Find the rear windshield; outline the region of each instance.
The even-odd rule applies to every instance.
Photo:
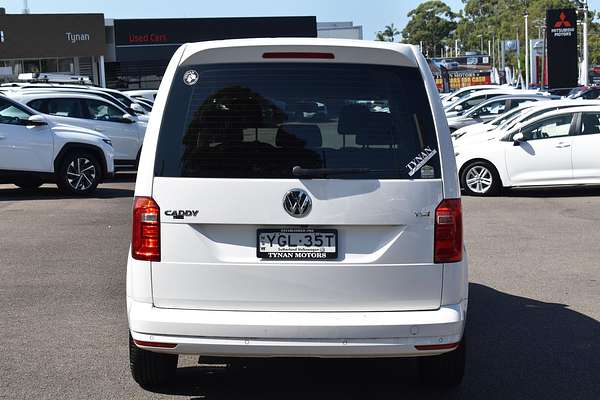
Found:
[[[298,168],[307,172],[306,177],[348,179],[426,179],[439,178],[440,170],[437,140],[430,107],[420,72],[415,68],[371,65],[306,63],[263,63],[259,64],[231,64],[188,66],[179,68],[172,84],[162,121],[156,157],[155,176],[169,177],[220,178],[296,178]]]

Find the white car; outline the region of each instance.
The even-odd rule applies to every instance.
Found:
[[[503,118],[498,118],[487,125],[487,124],[481,129],[474,129],[470,131],[465,131],[457,130],[452,135],[455,145],[461,145],[470,142],[480,142],[503,136],[507,131],[520,124],[523,124],[532,119],[538,116],[554,110],[577,107],[600,106],[600,101],[594,100],[567,100],[569,99],[540,103],[528,103],[523,105],[509,113]]]
[[[125,109],[127,113],[134,115],[139,119],[143,121],[147,121],[148,117],[146,109],[136,100],[117,90],[93,86],[74,84],[40,83],[10,83],[0,85],[0,90],[6,93],[24,91],[22,92],[34,91],[38,92],[43,91],[47,91],[54,92],[58,91],[72,93],[78,93],[94,95],[100,97]]]
[[[415,46],[365,41],[284,38],[211,41],[184,45],[174,54],[162,81],[146,135],[136,182],[131,249],[127,264],[127,305],[130,336],[130,363],[134,379],[142,386],[161,385],[175,373],[179,353],[221,357],[417,357],[421,379],[431,385],[458,385],[462,379],[465,360],[464,332],[468,298],[467,261],[463,246],[460,193],[451,141],[433,78],[427,63]],[[300,101],[322,101],[329,111],[327,120],[306,121],[302,116],[286,113],[282,107]],[[369,104],[376,104],[388,112],[375,112]]]
[[[113,144],[115,155],[115,164],[118,169],[129,168],[136,168],[146,129],[147,123],[129,114],[120,106],[97,96],[79,93],[53,91],[49,92],[38,92],[29,91],[8,94],[13,98],[44,114],[50,115],[54,121],[66,124],[74,125],[100,132],[109,137]]]
[[[484,90],[507,89],[508,87],[497,85],[479,85],[475,86],[470,86],[459,89],[452,93],[447,94],[442,100],[442,104],[444,108],[457,101],[478,91]]]
[[[99,183],[112,176],[114,172],[113,151],[110,139],[101,133],[77,127],[59,124],[39,114],[32,109],[0,95],[0,183],[12,183],[24,189],[31,190],[49,182],[56,183],[63,192],[76,195],[84,195],[93,192]]]
[[[153,102],[155,101],[158,90],[146,89],[139,89],[137,90],[128,90],[122,91],[126,94],[131,97],[135,99],[140,98],[144,98]]]
[[[515,94],[515,89],[496,89],[492,90],[484,90],[473,93],[459,100],[444,109],[447,118],[457,117],[463,115],[474,107],[490,99],[501,96],[505,96]],[[521,94],[531,94],[531,92],[521,92]]]
[[[555,100],[559,97],[555,97],[525,94],[527,95],[517,94],[506,95],[498,96],[483,102],[473,107],[468,111],[457,116],[448,119],[449,128],[452,134],[463,127],[493,120],[499,116],[517,107],[522,104],[533,103],[541,101]]]
[[[600,158],[597,153],[600,143],[600,106],[587,106],[561,109],[545,113],[513,128],[500,138],[492,137],[485,141],[456,144],[455,151],[461,184],[466,194],[480,196],[496,194],[504,187],[543,186],[592,184],[600,184]]]

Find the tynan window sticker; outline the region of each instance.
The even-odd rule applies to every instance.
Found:
[[[424,166],[437,154],[437,150],[433,149],[433,150],[429,147],[425,147],[418,156],[417,156],[410,162],[405,166],[409,171],[408,175],[412,177]]]

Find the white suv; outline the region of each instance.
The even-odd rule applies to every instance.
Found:
[[[130,334],[130,356],[133,378],[143,386],[163,385],[176,371],[178,354],[227,357],[419,357],[420,376],[428,383],[456,386],[462,379],[465,359],[464,332],[467,307],[467,261],[463,247],[460,191],[451,140],[439,97],[427,63],[416,48],[407,45],[324,39],[250,39],[186,44],[176,52],[164,76],[149,124],[138,171],[133,214],[133,235],[127,270],[127,304]],[[326,105],[327,116],[297,111],[300,103]]]
[[[95,131],[77,127],[57,124],[49,118],[40,115],[32,109],[0,95],[0,183],[12,183],[24,189],[34,189],[46,182],[56,183],[63,192],[79,195],[92,193],[99,183],[113,175],[114,171],[113,151],[110,139],[106,136]]]
[[[54,91],[48,92],[21,91],[7,94],[13,98],[44,114],[51,115],[53,120],[66,124],[71,124],[100,132],[109,137],[113,144],[115,155],[115,164],[117,168],[136,168],[146,129],[147,123],[131,115],[118,105],[92,94]]]

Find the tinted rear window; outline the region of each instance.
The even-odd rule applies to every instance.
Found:
[[[155,175],[167,177],[230,178],[294,178],[292,168],[338,170],[338,173],[323,174],[319,177],[334,177],[340,179],[405,179],[438,178],[440,174],[437,140],[430,107],[420,72],[416,68],[367,65],[302,63],[264,63],[180,67],[176,73],[162,120],[155,165]],[[425,168],[413,171],[416,164],[426,164]],[[420,158],[430,158],[427,162],[420,163]],[[340,174],[341,169],[351,170]]]

